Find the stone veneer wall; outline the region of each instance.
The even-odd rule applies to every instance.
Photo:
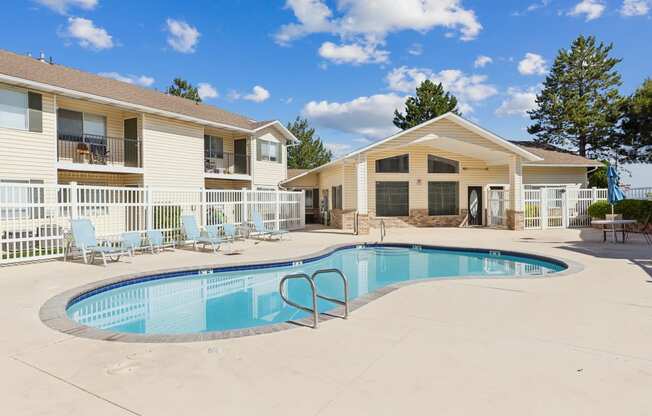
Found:
[[[507,210],[506,215],[507,213],[507,227],[511,230],[520,231],[524,230],[524,213],[519,211]]]
[[[467,210],[460,210],[460,215],[442,216],[428,216],[428,209],[411,209],[410,216],[402,217],[376,217],[373,215],[359,215],[358,220],[359,234],[368,234],[371,228],[379,228],[381,219],[387,228],[427,227],[458,227],[463,223],[467,215]],[[354,215],[352,215],[352,222],[354,219]]]

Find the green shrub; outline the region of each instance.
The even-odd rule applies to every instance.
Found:
[[[590,217],[598,219],[604,219],[606,215],[611,213],[611,208],[610,204],[606,201],[597,201],[589,206],[587,211]]]
[[[536,204],[526,203],[524,207],[524,210],[525,218],[534,218],[539,217],[539,205]]]
[[[625,200],[619,202],[614,205],[614,213],[622,215],[623,219],[632,219],[637,221],[640,223],[644,223],[652,213],[652,201],[646,200],[625,199]],[[611,214],[611,205],[606,201],[599,201],[592,204],[588,207],[588,214],[593,218],[604,219],[606,214]]]
[[[640,223],[644,223],[652,213],[652,201],[644,200],[625,199],[625,200],[618,202],[615,206],[615,212],[622,215],[624,219],[632,219],[637,221]]]

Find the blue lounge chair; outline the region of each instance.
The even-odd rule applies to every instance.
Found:
[[[244,240],[244,238],[238,235],[237,230],[234,224],[223,224],[222,228],[226,239],[230,246],[229,254],[236,254],[242,252],[242,248],[235,248],[234,243],[238,240]]]
[[[182,229],[185,236],[186,240],[192,242],[195,250],[196,250],[198,244],[202,244],[204,248],[209,244],[212,248],[214,253],[217,253],[222,241],[218,234],[218,230],[216,226],[211,226],[207,227],[207,235],[202,235],[197,224],[196,218],[192,215],[185,215],[181,217],[182,225]]]
[[[147,248],[148,247],[143,245],[143,240],[139,232],[127,232],[121,234],[121,247],[126,250],[130,251],[131,255],[135,254],[135,251],[140,250]]]
[[[147,230],[147,238],[148,238],[152,254],[154,254],[156,250],[163,251],[165,247],[170,247],[175,248],[175,244],[174,239],[166,242],[162,231],[158,230]]]
[[[262,217],[259,213],[254,211],[253,214],[253,223],[254,227],[255,235],[270,238],[277,237],[282,240],[283,235],[288,234],[288,231],[283,229],[275,230],[271,230],[266,228],[263,221]]]
[[[122,255],[129,255],[132,253],[123,247],[113,247],[109,245],[103,245],[96,239],[95,228],[89,219],[76,219],[71,221],[71,228],[74,246],[81,251],[84,263],[88,264],[90,255],[90,263],[93,264],[97,254],[101,255],[105,267],[107,263],[107,257],[117,262]]]

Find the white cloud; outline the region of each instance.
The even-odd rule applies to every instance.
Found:
[[[236,91],[232,91],[228,94],[230,99],[242,99],[259,103],[265,101],[270,98],[271,95],[268,90],[261,86],[257,85],[253,87],[253,88],[251,93],[247,94],[242,94]]]
[[[217,89],[210,84],[208,83],[199,83],[198,86],[198,93],[200,97],[202,100],[214,98],[218,97],[218,93]]]
[[[393,70],[387,75],[386,80],[390,89],[395,91],[413,94],[418,86],[424,81],[428,79],[436,83],[441,83],[446,90],[456,96],[461,111],[467,113],[473,111],[472,103],[477,103],[497,94],[497,90],[493,85],[486,83],[487,77],[483,75],[468,75],[461,71],[456,69],[447,69],[436,73],[426,68],[411,68],[403,66]]]
[[[527,111],[536,108],[536,96],[540,87],[532,87],[526,90],[510,87],[507,91],[507,97],[494,112],[498,116],[507,116],[518,115],[524,117],[528,116]]]
[[[91,10],[95,8],[98,4],[98,0],[34,0],[38,3],[60,14],[67,14],[70,8],[77,7],[86,10]]]
[[[105,77],[128,83],[142,86],[147,87],[151,86],[155,82],[154,78],[143,75],[139,76],[130,74],[126,75],[123,75],[117,72],[103,72],[98,75]]]
[[[324,42],[319,49],[319,55],[324,58],[329,60],[337,64],[349,63],[354,65],[370,63],[382,63],[388,60],[389,52],[376,49],[376,45],[367,44],[363,46],[358,44],[349,44],[337,45],[331,42]]]
[[[404,110],[405,97],[392,93],[387,94],[380,94],[367,97],[363,96],[347,102],[312,101],[306,104],[302,111],[302,115],[318,126],[363,136],[365,138],[377,138],[387,136],[396,132],[397,128],[392,124],[394,109]]]
[[[114,44],[112,37],[105,29],[95,26],[92,20],[78,17],[68,17],[68,24],[62,36],[76,39],[78,43],[81,47],[100,50],[113,48]]]
[[[423,48],[422,44],[418,43],[413,43],[408,50],[409,55],[418,56],[422,55],[423,52]]]
[[[335,9],[331,10],[324,0],[286,0],[286,8],[292,10],[297,22],[283,25],[275,35],[277,44],[286,45],[299,38],[316,33],[326,33],[339,37],[343,44],[340,48],[349,47],[346,51],[337,51],[341,54],[345,53],[349,54],[354,53],[349,46],[357,45],[356,57],[360,56],[361,51],[367,51],[367,55],[375,56],[370,51],[376,51],[379,45],[383,45],[388,34],[407,30],[412,30],[424,33],[436,27],[449,29],[457,30],[461,39],[467,41],[477,37],[482,28],[473,10],[462,7],[461,0],[377,0],[372,2],[363,0],[339,0]],[[379,51],[382,57],[373,59],[361,59],[365,62],[385,62],[389,53],[385,51]],[[361,58],[350,58],[342,62],[359,63]],[[333,46],[332,42],[327,42]]]
[[[532,3],[527,6],[525,10],[520,11],[516,11],[512,13],[512,16],[522,16],[540,9],[546,8],[550,3],[550,0],[540,0],[542,1]]]
[[[518,70],[520,74],[527,75],[543,75],[547,72],[546,63],[545,59],[540,55],[532,53],[526,53],[525,57],[518,63]]]
[[[338,158],[345,155],[350,152],[351,148],[351,145],[342,143],[325,143],[325,147],[330,150],[335,158]]]
[[[187,22],[170,18],[166,19],[166,29],[169,33],[167,38],[167,42],[175,51],[183,53],[194,53],[198,42],[201,35],[197,28],[188,24]]]
[[[606,6],[602,0],[582,0],[580,3],[576,4],[572,10],[567,13],[571,16],[577,16],[584,15],[587,22],[601,17],[605,10]]]
[[[489,64],[493,62],[493,59],[488,56],[480,55],[475,59],[474,63],[474,67],[477,68],[482,68]]]
[[[620,10],[620,14],[627,17],[634,16],[641,16],[645,15],[649,12],[650,8],[650,2],[647,0],[624,0]]]

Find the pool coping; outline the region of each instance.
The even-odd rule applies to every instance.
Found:
[[[154,280],[168,279],[190,272],[196,272],[200,276],[202,271],[235,271],[262,267],[267,268],[289,266],[300,263],[317,261],[340,250],[362,246],[371,247],[383,246],[412,248],[416,247],[445,250],[488,253],[498,252],[502,255],[528,257],[537,260],[551,262],[565,266],[565,270],[545,276],[555,278],[577,273],[585,268],[580,263],[564,258],[557,258],[521,251],[405,243],[388,241],[381,243],[349,243],[330,246],[315,253],[293,258],[272,261],[268,260],[236,263],[225,265],[214,264],[157,270],[122,275],[94,282],[67,290],[47,300],[39,310],[39,318],[47,327],[66,334],[88,339],[130,343],[186,343],[238,338],[272,333],[312,325],[312,319],[308,317],[293,321],[266,325],[244,329],[182,334],[138,334],[107,331],[81,324],[69,318],[66,311],[70,305],[88,296],[118,287]],[[404,286],[444,280],[466,280],[489,279],[493,280],[514,279],[541,279],[541,276],[491,276],[470,275],[461,277],[455,276],[429,278],[396,283],[382,287],[349,302],[349,313]],[[342,314],[344,308],[340,306],[330,311],[328,315],[321,313],[319,319],[320,323],[339,318],[330,314]]]

